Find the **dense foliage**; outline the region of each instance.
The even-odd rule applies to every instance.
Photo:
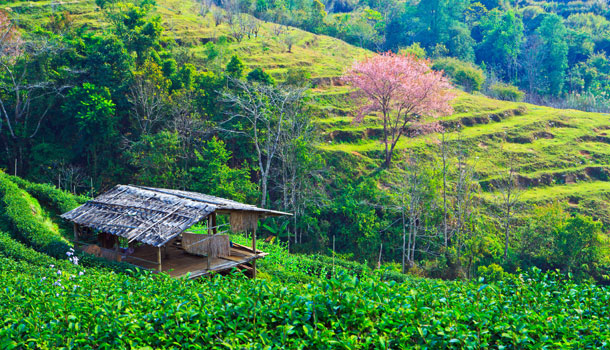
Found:
[[[386,264],[391,270],[444,278],[475,278],[479,266],[496,263],[509,272],[534,266],[574,273],[576,279],[606,281],[608,258],[604,233],[610,221],[593,201],[586,214],[602,221],[602,227],[589,217],[575,215],[570,204],[562,208],[570,218],[559,220],[543,234],[534,236],[535,210],[519,201],[491,199],[484,194],[517,191],[528,184],[512,170],[537,171],[553,161],[542,164],[531,161],[531,148],[554,157],[555,147],[522,146],[541,138],[552,140],[553,133],[532,131],[529,122],[541,128],[565,125],[565,119],[524,121],[520,131],[495,130],[488,140],[427,138],[430,129],[422,127],[431,112],[450,108],[417,108],[394,120],[395,142],[381,140],[383,120],[363,113],[360,126],[344,121],[362,101],[345,98],[349,88],[340,85],[321,94],[321,85],[340,80],[318,75],[310,80],[316,69],[336,62],[297,61],[298,69],[283,69],[289,62],[264,64],[273,44],[292,56],[329,39],[333,47],[324,47],[334,59],[337,40],[284,27],[287,23],[318,33],[326,33],[372,49],[398,51],[384,56],[430,60],[431,68],[417,73],[441,78],[442,70],[456,87],[513,102],[538,95],[560,97],[577,90],[565,99],[600,106],[607,87],[607,7],[603,4],[544,3],[447,1],[367,2],[293,2],[289,4],[264,1],[187,2],[185,8],[202,10],[191,15],[215,33],[189,41],[190,33],[179,35],[184,13],[149,1],[104,1],[64,4],[70,9],[92,6],[97,25],[87,25],[70,12],[52,12],[53,6],[15,6],[15,11],[0,11],[0,27],[5,39],[1,45],[0,96],[2,111],[0,167],[23,178],[52,185],[41,185],[1,174],[2,230],[40,251],[59,257],[67,247],[59,232],[71,229],[50,217],[68,210],[85,199],[69,196],[52,186],[91,197],[120,182],[198,191],[294,213],[291,219],[270,219],[260,227],[261,236],[276,236],[293,252],[331,254],[331,250],[371,267]],[[446,132],[524,114],[537,108],[512,104],[477,107],[478,101],[456,107],[455,114],[440,121]],[[480,180],[474,153],[487,148],[489,143],[510,145],[494,152],[492,169],[510,169]],[[572,166],[604,164],[605,150],[594,156],[585,151],[564,161]],[[390,107],[403,106],[416,84],[404,84],[399,101]],[[588,253],[562,248],[563,242],[578,238]],[[576,136],[579,142],[607,140],[601,126],[599,135]],[[548,246],[536,252],[530,248],[541,235]],[[51,209],[46,217],[33,201],[32,197]],[[366,156],[346,144],[373,148]],[[339,157],[327,151],[326,146],[346,149]],[[521,164],[510,163],[510,154],[522,156]],[[382,153],[381,142],[397,147]],[[245,12],[277,23],[262,23]],[[316,273],[326,273],[311,257]],[[28,206],[34,215],[21,215]],[[411,83],[426,81],[415,75]],[[282,271],[288,278],[298,271]],[[230,49],[240,47],[240,58]],[[381,162],[395,165],[382,169]],[[556,135],[568,134],[567,127]],[[263,25],[268,37],[261,37]]]
[[[4,283],[0,305],[3,315],[0,327],[0,340],[3,348],[53,348],[58,347],[129,348],[149,346],[155,348],[233,348],[256,347],[309,348],[416,348],[439,347],[457,348],[508,347],[522,348],[545,346],[556,348],[573,348],[606,347],[609,335],[605,320],[609,315],[608,307],[610,295],[606,289],[591,285],[578,285],[553,275],[544,275],[535,271],[491,284],[435,281],[411,278],[402,283],[382,282],[373,276],[359,278],[342,275],[335,279],[315,281],[309,284],[271,282],[262,280],[251,281],[238,278],[215,278],[198,282],[171,279],[165,276],[110,274],[90,269],[80,276],[78,269],[58,270],[57,266],[40,267],[2,257],[0,267],[0,277]]]
[[[317,33],[331,35],[351,43],[376,51],[399,50],[417,45],[428,55],[435,58],[450,57],[479,65],[492,80],[498,79],[524,89],[532,101],[549,103],[561,98],[571,102],[572,107],[596,110],[594,106],[579,102],[572,97],[590,93],[607,102],[607,71],[599,66],[600,58],[610,54],[610,9],[607,3],[593,0],[583,1],[478,1],[474,0],[392,1],[298,1],[294,2],[235,0],[220,3],[229,13],[248,12],[262,19],[299,27]]]
[[[479,268],[480,278],[467,281],[446,281],[420,278],[385,269],[371,270],[368,266],[333,256],[291,254],[279,243],[261,243],[260,248],[270,253],[259,265],[259,279],[249,280],[238,274],[196,280],[174,279],[165,274],[157,274],[94,259],[82,253],[77,254],[63,238],[69,234],[52,224],[57,217],[48,213],[58,204],[78,203],[79,198],[46,185],[37,185],[2,173],[0,177],[2,227],[13,234],[0,233],[0,345],[3,349],[68,348],[122,349],[127,348],[321,348],[325,349],[416,348],[539,348],[605,348],[610,334],[605,320],[610,316],[610,291],[605,287],[588,283],[575,283],[569,275],[532,269],[525,273],[508,274],[495,264]],[[537,209],[538,222],[531,221],[529,244],[524,244],[522,254],[537,260],[544,252],[532,248],[541,238],[558,259],[550,264],[567,264],[568,268],[592,258],[591,233],[599,229],[599,224],[581,216],[571,217],[557,207]],[[246,242],[248,237],[234,236],[236,242]],[[28,189],[43,205],[21,188]],[[51,251],[49,241],[58,243]]]

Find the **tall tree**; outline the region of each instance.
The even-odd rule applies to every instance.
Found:
[[[360,113],[356,116],[355,121],[360,122],[368,112],[380,111],[384,129],[385,158],[384,165],[389,168],[395,146],[409,124],[421,131],[434,126],[430,124],[423,124],[415,123],[423,116],[445,114],[450,113],[452,109],[449,103],[454,96],[450,91],[450,85],[443,73],[431,70],[429,61],[420,59],[410,55],[404,56],[391,53],[385,53],[380,55],[376,55],[354,64],[347,72],[344,77],[345,81],[357,89],[356,98],[364,98],[367,103],[360,109]]]
[[[286,120],[297,114],[301,113],[303,106],[303,96],[305,89],[301,88],[277,87],[270,85],[258,83],[251,83],[231,78],[231,82],[236,88],[236,92],[223,92],[223,99],[229,106],[229,119],[222,123],[228,125],[237,120],[237,129],[227,131],[243,134],[249,137],[255,149],[257,165],[260,173],[261,193],[261,207],[267,206],[268,185],[270,174],[279,150],[282,145],[281,141],[285,128]]]
[[[26,161],[28,154],[28,149],[32,146],[34,139],[39,133],[41,126],[63,92],[71,86],[67,82],[71,71],[65,67],[57,68],[55,60],[62,50],[62,44],[37,34],[27,41],[22,41],[5,14],[0,14],[0,73],[0,114],[1,118],[0,133],[10,167],[18,174],[23,174],[27,167]]]
[[[567,30],[563,22],[562,18],[554,14],[550,14],[545,17],[537,31],[542,43],[542,51],[544,57],[542,61],[541,69],[544,81],[545,92],[551,95],[557,96],[562,92],[564,83],[566,70],[568,66],[568,55]]]
[[[514,75],[516,71],[517,58],[520,52],[521,43],[523,39],[524,33],[523,23],[520,17],[513,11],[502,12],[496,9],[489,12],[486,17],[481,20],[480,28],[482,36],[482,40],[479,45],[476,54],[478,62],[484,62],[488,65],[490,65],[506,79],[514,79]]]

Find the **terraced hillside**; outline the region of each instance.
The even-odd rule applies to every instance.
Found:
[[[440,120],[448,131],[447,140],[459,140],[470,152],[484,190],[490,191],[490,185],[507,166],[507,159],[513,157],[519,161],[516,168],[520,185],[526,190],[521,199],[532,203],[553,200],[569,201],[571,205],[610,223],[610,210],[604,201],[610,192],[608,178],[610,163],[610,115],[556,109],[526,104],[493,100],[480,95],[459,94],[453,105],[455,113]],[[260,29],[256,36],[246,37],[238,41],[232,39],[232,26],[226,22],[216,25],[212,13],[200,15],[201,5],[191,1],[159,0],[156,10],[166,28],[165,36],[187,50],[202,67],[223,67],[234,53],[241,57],[249,68],[261,67],[280,80],[289,68],[302,68],[310,72],[314,84],[311,100],[322,142],[319,147],[327,153],[331,162],[347,161],[353,165],[350,169],[362,174],[374,171],[381,163],[381,126],[374,116],[368,116],[362,123],[354,124],[351,117],[356,107],[350,97],[350,89],[339,84],[339,78],[346,67],[356,60],[372,53],[330,37],[316,35],[294,28],[284,27],[250,18]],[[93,28],[105,25],[105,18],[92,0],[76,1],[19,1],[1,6],[19,17],[21,26],[27,30],[49,20],[49,13],[68,11],[74,23],[86,24]],[[433,152],[439,136],[434,134],[410,138],[402,138],[397,147],[399,154],[413,150]],[[210,60],[208,42],[213,43],[218,55]],[[293,38],[294,43],[289,51],[285,37]],[[483,196],[490,201],[494,193],[488,192]]]
[[[246,15],[243,20],[255,23],[258,28],[257,36],[244,37],[240,42],[232,39],[232,25],[224,21],[216,26],[212,13],[200,14],[201,5],[189,0],[185,1],[173,0],[159,0],[154,12],[161,17],[161,22],[166,29],[165,36],[187,50],[193,56],[194,61],[207,66],[224,66],[234,53],[243,59],[248,69],[263,68],[275,77],[281,79],[283,74],[290,68],[306,68],[313,79],[326,82],[329,78],[339,76],[345,67],[351,65],[355,59],[371,53],[363,49],[357,48],[342,41],[327,36],[315,35],[299,29],[261,21]],[[93,0],[77,0],[73,1],[16,1],[0,6],[17,15],[22,28],[29,30],[49,22],[50,14],[68,12],[72,21],[78,25],[82,24],[94,29],[107,25],[107,20]],[[212,60],[208,59],[207,42],[217,43],[218,56]],[[289,36],[293,41],[290,51],[285,42]],[[230,43],[222,44],[228,38]]]
[[[490,184],[507,170],[508,159],[515,157],[519,185],[526,190],[522,198],[528,202],[546,201],[554,199],[569,199],[571,204],[578,205],[581,199],[604,199],[610,189],[608,178],[610,162],[610,139],[607,135],[610,124],[610,115],[568,110],[562,110],[528,104],[493,100],[480,95],[460,93],[454,102],[454,115],[439,119],[447,131],[446,138],[450,143],[460,141],[469,151],[484,190],[491,190]],[[360,171],[371,171],[381,164],[382,145],[380,141],[383,129],[372,115],[359,124],[352,123],[349,109],[340,108],[351,105],[346,90],[340,87],[319,91],[315,97],[320,103],[320,117],[316,122],[323,132],[324,142],[320,147],[333,155],[352,158],[365,165]],[[403,138],[396,147],[404,153],[413,150],[435,152],[440,135],[432,134],[413,138]],[[485,197],[490,198],[494,193],[487,193]]]
[[[455,113],[440,120],[448,132],[447,138],[451,142],[458,140],[468,148],[484,190],[489,191],[491,183],[507,168],[507,159],[514,158],[517,162],[518,182],[526,190],[521,199],[532,203],[554,200],[568,201],[571,205],[610,223],[610,210],[604,202],[610,191],[608,178],[610,163],[610,115],[557,109],[520,103],[493,100],[480,95],[459,93],[453,105]],[[321,134],[320,148],[327,153],[331,165],[346,162],[352,165],[347,169],[335,168],[346,176],[353,176],[352,171],[362,174],[373,171],[379,167],[382,158],[381,127],[374,116],[367,116],[362,123],[354,124],[351,116],[356,109],[348,88],[340,85],[339,78],[346,67],[356,60],[372,53],[330,37],[315,35],[295,28],[283,27],[249,17],[245,20],[252,21],[260,28],[257,36],[245,37],[239,41],[232,39],[232,26],[224,21],[216,26],[212,13],[200,15],[201,5],[193,1],[159,0],[155,11],[161,17],[169,43],[174,41],[205,68],[223,67],[233,54],[240,56],[249,68],[261,67],[281,81],[288,68],[302,68],[310,72],[313,81],[312,100],[315,122]],[[47,21],[51,13],[69,12],[72,20],[78,24],[86,24],[93,28],[106,25],[105,18],[92,0],[70,1],[19,1],[1,5],[20,18],[20,25],[27,30]],[[433,153],[439,136],[435,134],[402,139],[397,146],[399,154],[415,150]],[[210,60],[208,41],[213,43],[218,55]],[[295,42],[289,50],[285,40],[289,36]],[[487,191],[483,197],[491,201],[495,194]]]

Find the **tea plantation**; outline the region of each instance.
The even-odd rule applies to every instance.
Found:
[[[132,269],[127,264],[111,264],[72,252],[53,211],[77,204],[83,200],[45,185],[36,185],[0,173],[0,202],[2,231],[0,235],[0,348],[5,349],[145,349],[168,348],[203,349],[262,349],[285,348],[305,349],[488,348],[580,348],[607,348],[610,337],[610,291],[604,287],[576,283],[554,274],[543,274],[535,270],[517,275],[488,274],[489,280],[450,282],[406,276],[390,271],[372,271],[364,265],[317,255],[305,256],[290,255],[280,246],[266,244],[263,248],[271,253],[261,264],[261,279],[250,280],[237,275],[197,280],[176,279]]]

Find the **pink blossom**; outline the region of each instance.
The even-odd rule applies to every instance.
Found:
[[[366,100],[355,117],[356,122],[362,121],[365,115],[374,112],[380,112],[384,128],[384,140],[386,152],[386,167],[390,164],[391,156],[398,139],[405,133],[407,125],[417,128],[421,128],[422,133],[430,132],[437,128],[437,124],[432,125],[420,123],[415,123],[424,116],[431,116],[436,117],[452,113],[450,102],[455,96],[451,89],[451,85],[441,72],[433,71],[430,67],[430,61],[421,59],[411,55],[399,55],[389,52],[376,55],[354,64],[344,75],[343,80],[357,89],[356,94],[357,98]]]

